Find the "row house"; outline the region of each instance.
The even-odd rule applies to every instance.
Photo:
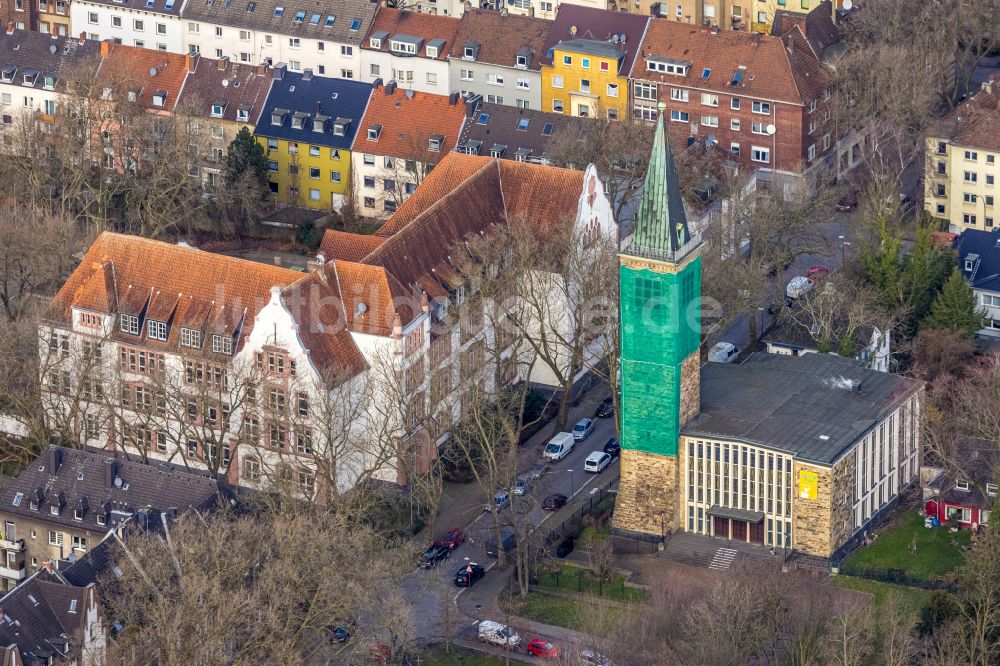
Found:
[[[175,0],[74,0],[70,5],[70,20],[73,31],[86,33],[88,40],[111,40],[116,43],[180,54],[185,52],[184,37],[180,15],[184,2]]]
[[[263,108],[272,83],[271,70],[264,65],[251,65],[233,62],[227,58],[212,60],[189,56],[196,65],[188,76],[180,97],[180,103],[190,116],[188,131],[192,161],[189,174],[208,191],[216,191],[223,183],[222,179],[228,147],[241,129],[246,128],[252,133]]]
[[[352,150],[352,175],[356,209],[367,218],[392,214],[406,198],[411,195],[442,157],[455,148],[465,120],[465,106],[455,94],[448,96],[403,90],[393,81],[382,87],[377,84],[359,126]]]
[[[618,11],[613,2],[601,2],[597,0],[507,0],[505,10],[512,14],[535,17],[551,21],[557,17],[557,12],[564,6],[578,6],[600,10],[611,9]],[[625,13],[631,11],[627,6],[627,2],[622,0],[622,5],[627,7],[621,11]],[[634,13],[643,13],[642,9],[636,3]],[[495,3],[492,2],[483,2],[484,8],[498,8],[487,6]],[[502,4],[501,0],[496,0],[497,3]],[[645,4],[649,0],[641,0]]]
[[[0,134],[4,151],[16,150],[13,145],[22,119],[32,119],[38,121],[42,130],[51,131],[68,79],[76,68],[96,66],[99,50],[97,43],[85,40],[67,39],[31,31],[10,28],[0,36]]]
[[[320,209],[340,209],[350,194],[352,145],[371,96],[372,86],[358,81],[315,76],[310,68],[301,73],[288,72],[282,63],[272,70],[272,85],[256,123],[255,136],[268,153],[271,190],[276,199],[288,204]]]
[[[769,179],[776,188],[793,188],[813,179],[825,168],[835,168],[837,133],[831,102],[832,85],[828,73],[797,26],[783,37],[698,29],[672,21],[652,20],[632,71],[632,118],[652,122],[658,118],[658,105],[663,105],[668,135],[676,150],[699,140],[727,149],[735,160],[758,170],[758,178]]]
[[[447,94],[449,85],[449,56],[458,31],[459,19],[446,16],[438,16],[388,8],[381,8],[377,15],[362,47],[361,61],[362,73],[361,79],[368,82],[395,80],[401,87],[431,94]]]
[[[317,75],[349,79],[360,78],[361,60],[360,47],[374,20],[378,5],[367,0],[345,0],[324,8],[314,5],[287,3],[283,0],[260,0],[232,2],[228,0],[189,0],[183,10],[183,41],[187,51],[218,59],[227,57],[233,62],[253,65],[285,63],[289,71],[298,73],[310,68]]]
[[[647,17],[568,5],[560,10],[549,32],[542,62],[542,111],[582,117],[622,120],[627,117],[629,77],[650,21]]]
[[[545,20],[481,9],[470,9],[462,16],[454,42],[450,46],[449,62],[450,90],[459,92],[463,98],[478,94],[488,103],[527,109],[542,109],[541,64],[551,23]]]

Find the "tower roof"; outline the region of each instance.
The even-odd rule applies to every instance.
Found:
[[[689,231],[673,160],[665,134],[663,115],[666,106],[661,102],[659,106],[659,115],[641,200],[632,237],[625,243],[629,253],[657,258],[675,259],[683,256],[695,245]]]

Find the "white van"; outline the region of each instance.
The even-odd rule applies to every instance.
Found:
[[[570,453],[574,449],[575,441],[573,434],[566,432],[560,432],[551,438],[545,448],[543,454],[544,458],[554,461],[560,460]]]
[[[718,342],[708,351],[708,362],[727,363],[735,361],[738,356],[739,352],[738,348],[730,342]]]
[[[484,620],[479,623],[478,633],[478,637],[480,641],[506,647],[517,647],[520,643],[520,636],[510,628],[500,623],[488,620]]]
[[[811,292],[814,286],[814,281],[808,277],[802,276],[796,276],[791,279],[786,288],[786,296],[790,299],[799,299]]]

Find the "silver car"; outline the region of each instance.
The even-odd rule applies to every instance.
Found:
[[[513,487],[512,491],[514,495],[523,496],[529,491],[532,485],[531,477],[527,474],[523,474],[518,476]]]

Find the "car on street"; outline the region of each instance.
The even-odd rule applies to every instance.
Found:
[[[596,473],[602,472],[612,461],[611,455],[601,450],[590,453],[586,459],[584,465],[585,472]]]
[[[514,495],[523,496],[529,491],[532,485],[532,480],[528,474],[521,474],[516,479],[512,491]]]
[[[796,276],[791,279],[786,287],[786,294],[787,298],[795,300],[802,298],[811,292],[815,284],[813,280],[805,276]]]
[[[465,536],[462,530],[458,528],[453,528],[442,538],[441,543],[448,547],[450,551],[453,550],[463,543],[465,539]]]
[[[585,649],[580,651],[580,664],[587,666],[613,666],[611,661],[603,655],[595,651],[589,649]]]
[[[454,584],[459,587],[470,587],[485,575],[485,569],[477,563],[469,562],[461,567],[456,573],[454,580]]]
[[[723,363],[727,363],[734,362],[737,358],[739,354],[739,348],[728,342],[718,342],[709,350],[708,357],[708,362]]]
[[[528,643],[527,652],[533,656],[546,659],[555,659],[560,656],[560,652],[557,646],[545,639],[539,638],[534,638]]]
[[[820,280],[826,278],[829,274],[829,269],[823,266],[816,265],[810,267],[805,274],[806,277],[814,281]]]
[[[573,450],[576,440],[573,434],[566,432],[560,432],[553,436],[549,441],[544,449],[543,456],[547,459],[554,462],[558,461],[567,456]]]
[[[555,511],[565,506],[568,501],[568,499],[566,495],[556,493],[548,495],[543,499],[542,506],[542,510]]]
[[[606,443],[603,448],[604,452],[609,454],[613,458],[617,458],[620,454],[620,449],[621,449],[619,440],[615,437],[610,437]]]
[[[541,478],[546,472],[548,470],[549,464],[548,460],[542,458],[535,462],[529,470],[528,475],[534,480]]]
[[[853,193],[850,193],[838,200],[836,207],[838,211],[845,212],[849,212],[855,210],[858,204],[858,200],[857,195]]]
[[[595,417],[600,418],[608,418],[612,416],[614,412],[613,407],[613,402],[612,397],[609,396],[602,401],[598,406],[595,412]]]
[[[574,427],[572,432],[574,440],[579,441],[585,440],[594,431],[594,423],[592,419],[584,418],[577,422]]]
[[[479,623],[478,632],[478,637],[480,641],[510,648],[517,647],[521,641],[520,637],[512,628],[497,622],[488,620],[484,620]]]
[[[494,495],[493,500],[493,504],[485,503],[483,509],[484,512],[492,512],[493,510],[500,511],[509,506],[510,502],[509,492],[505,490],[498,490]]]
[[[419,566],[424,569],[430,569],[436,567],[438,563],[448,558],[451,552],[449,547],[442,542],[436,541],[429,546],[422,554],[419,561]]]

